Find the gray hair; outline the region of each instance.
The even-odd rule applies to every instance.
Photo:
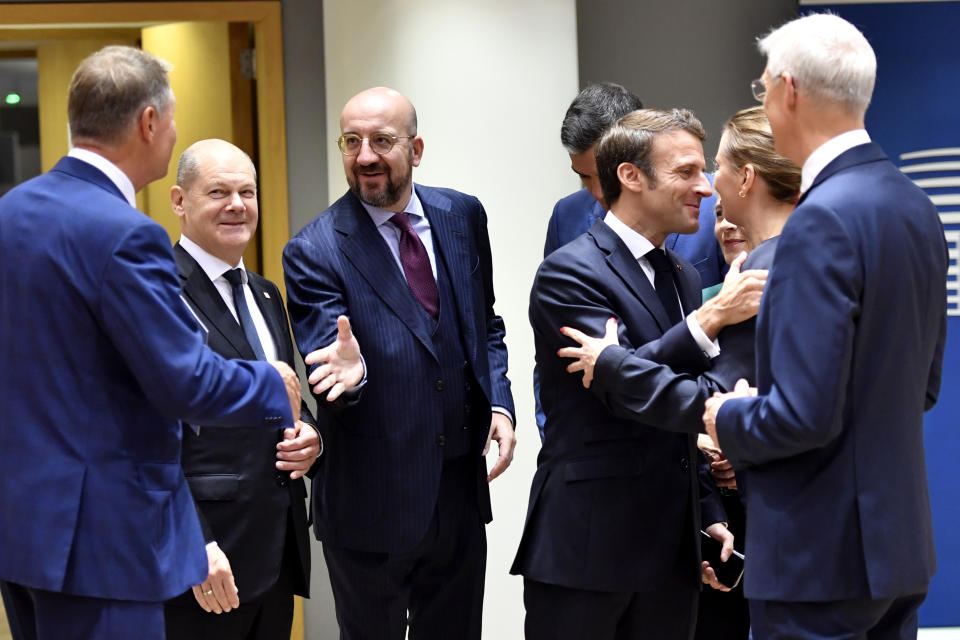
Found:
[[[92,54],[83,60],[72,77],[68,100],[68,116],[71,135],[74,139],[86,138],[114,144],[123,139],[144,109],[151,105],[162,114],[173,96],[167,75],[171,68],[170,64],[134,47],[110,45]]]
[[[190,183],[198,177],[200,170],[200,165],[203,149],[211,144],[220,144],[231,147],[241,154],[249,162],[253,178],[257,181],[257,171],[254,163],[248,154],[238,147],[226,141],[215,139],[197,141],[182,152],[178,162],[176,180],[176,184],[184,189],[189,188]]]
[[[798,91],[804,92],[815,101],[839,104],[850,116],[863,117],[870,102],[875,82],[877,65],[875,53],[862,33],[853,25],[839,16],[827,13],[815,13],[790,21],[758,40],[758,49],[767,57],[767,69],[773,81],[783,72],[788,72],[795,78]]]

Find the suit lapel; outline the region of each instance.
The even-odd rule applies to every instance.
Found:
[[[473,313],[469,269],[474,266],[470,260],[470,250],[466,222],[462,214],[452,211],[449,199],[418,185],[417,191],[426,216],[429,220],[434,243],[434,249],[437,260],[442,260],[447,273],[455,301],[464,344],[469,346],[470,351],[468,360],[476,362],[477,341],[472,334],[474,324],[471,320]]]
[[[256,357],[241,328],[227,307],[221,295],[207,275],[187,251],[178,244],[173,247],[183,292],[210,332],[216,332],[237,351],[237,357],[252,360]]]
[[[344,200],[346,206],[336,211],[335,228],[344,237],[339,247],[341,251],[393,313],[397,315],[428,351],[436,356],[424,314],[412,294],[389,248],[366,211],[351,193]]]
[[[286,345],[289,332],[286,326],[286,318],[282,311],[279,300],[274,299],[277,293],[276,291],[271,292],[267,285],[269,281],[248,272],[248,282],[261,313],[266,323],[276,349],[277,357],[289,363],[292,357]]]
[[[682,306],[682,311],[685,316],[702,305],[702,290],[699,286],[699,273],[695,279],[696,269],[678,254],[671,250],[667,250],[667,257],[676,268],[675,279]],[[682,268],[685,263],[687,268]]]
[[[654,318],[663,333],[672,326],[653,286],[648,279],[640,266],[629,250],[612,229],[601,220],[596,223],[588,232],[593,236],[601,250],[606,254],[606,260],[611,269],[621,278]]]

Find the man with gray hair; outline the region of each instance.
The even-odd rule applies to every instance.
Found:
[[[945,338],[947,249],[938,214],[930,199],[892,164],[863,128],[876,74],[876,58],[868,42],[854,26],[832,14],[812,14],[786,24],[759,41],[768,62],[761,78],[754,82],[754,93],[767,112],[778,152],[802,166],[801,200],[782,233],[757,325],[757,388],[750,390],[742,380],[735,391],[706,402],[705,425],[747,485],[746,583],[754,638],[916,639],[919,610],[936,567],[923,446],[923,413],[937,402]]]
[[[204,346],[201,329],[182,300],[167,232],[135,208],[135,191],[165,175],[176,136],[173,95],[167,78],[168,64],[136,48],[112,46],[86,57],[73,76],[67,100],[73,148],[52,170],[17,187],[0,199],[0,416],[0,580],[5,581],[5,604],[17,637],[44,640],[164,638],[163,601],[204,580],[208,564],[196,510],[180,465],[181,419],[192,424],[292,427],[301,403],[298,377],[282,362],[227,361]]]

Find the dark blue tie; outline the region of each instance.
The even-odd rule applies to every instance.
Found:
[[[655,248],[648,252],[645,256],[655,271],[654,287],[672,326],[680,322],[683,318],[679,302],[678,295],[673,273],[676,268],[661,249]]]
[[[226,272],[224,276],[232,287],[234,303],[241,327],[249,344],[259,360],[266,360],[265,355],[252,318],[247,305],[244,291],[242,270],[237,268]]]

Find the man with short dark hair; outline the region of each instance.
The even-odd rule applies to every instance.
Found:
[[[619,84],[605,82],[588,85],[576,96],[568,108],[561,127],[561,141],[571,160],[571,167],[581,180],[584,188],[557,201],[549,221],[544,249],[544,257],[588,230],[597,221],[604,217],[607,210],[599,180],[595,155],[596,146],[603,134],[620,118],[643,107],[641,99]],[[716,199],[712,194],[701,199],[699,228],[685,234],[670,233],[665,242],[665,247],[673,250],[693,264],[700,274],[702,287],[707,288],[721,283],[727,268],[713,232],[715,221],[714,206]],[[535,392],[537,424],[542,436],[544,419],[539,399],[539,387],[535,371]],[[706,174],[711,183],[712,177]]]
[[[599,182],[610,211],[584,234],[548,256],[539,269],[530,295],[530,313],[543,392],[541,398],[546,416],[545,437],[532,487],[526,523],[512,572],[523,575],[528,640],[649,638],[687,640],[693,629],[699,584],[699,534],[701,515],[694,434],[700,430],[700,405],[715,389],[708,380],[692,378],[707,369],[718,348],[714,339],[721,328],[755,314],[762,282],[733,270],[720,294],[702,307],[700,277],[688,262],[663,246],[669,234],[694,232],[698,225],[701,200],[711,194],[702,151],[703,128],[690,111],[632,111],[604,134],[596,150]],[[604,350],[595,367],[605,373],[592,380],[571,375],[558,352],[571,344],[566,326],[601,335],[611,316],[619,321],[621,348]],[[712,536],[732,546],[718,502],[705,494],[702,521]]]
[[[180,465],[181,423],[267,427],[293,426],[292,409],[300,409],[299,378],[286,363],[227,361],[205,347],[200,327],[182,300],[168,236],[160,226],[135,209],[135,192],[166,173],[176,133],[167,64],[136,48],[109,46],[83,60],[73,77],[68,103],[73,149],[48,172],[13,189],[0,200],[0,336],[0,469],[0,579],[7,581],[7,610],[13,622],[27,637],[54,640],[116,638],[163,639],[163,601],[200,582],[207,574],[207,558],[194,504]]]
[[[289,640],[293,618],[294,594],[309,596],[310,552],[303,478],[321,453],[318,426],[303,402],[293,429],[223,428],[184,432],[182,462],[207,543],[209,570],[205,580],[165,604],[165,622],[169,639]],[[275,284],[244,267],[243,253],[254,237],[259,219],[256,172],[250,157],[225,140],[210,139],[196,142],[184,151],[178,164],[177,183],[171,189],[172,206],[181,223],[182,236],[173,249],[184,296],[207,330],[207,345],[226,358],[281,360],[294,367],[294,350],[282,297]]]
[[[746,484],[748,570],[744,585],[755,639],[784,638],[916,639],[919,609],[936,566],[924,451],[923,415],[939,398],[946,328],[946,282],[949,260],[943,228],[934,204],[872,142],[863,124],[876,79],[876,57],[869,43],[854,25],[833,14],[812,14],[785,24],[758,41],[767,65],[752,89],[767,113],[777,151],[802,167],[801,196],[777,244],[776,259],[757,324],[757,389],[750,390],[742,379],[734,392],[708,401],[704,418],[708,430]]]

